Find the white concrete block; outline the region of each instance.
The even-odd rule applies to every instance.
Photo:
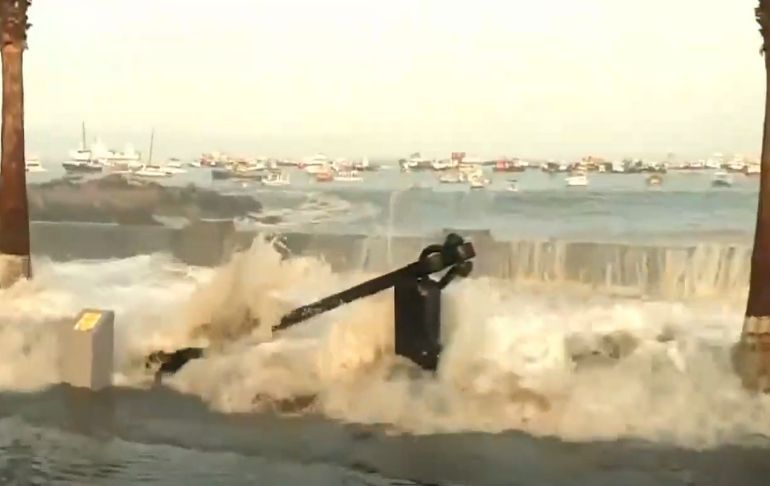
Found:
[[[62,325],[60,340],[60,370],[62,382],[67,383],[74,387],[98,390],[111,386],[114,363],[114,311],[87,309],[80,312],[74,322],[68,322]]]

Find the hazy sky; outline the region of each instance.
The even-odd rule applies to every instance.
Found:
[[[759,50],[761,42],[752,13],[757,0],[76,0],[35,0],[30,12],[31,28],[25,61],[28,151],[51,157],[63,157],[78,144],[81,120],[85,120],[89,133],[120,149],[127,141],[146,151],[152,126],[156,128],[156,150],[159,155],[188,157],[208,149],[258,154],[300,156],[322,151],[334,156],[400,156],[416,150],[432,156],[459,149],[476,155],[577,156],[587,153],[617,157],[626,155],[663,156],[668,150],[690,157],[717,151],[758,153],[764,94],[764,72]]]

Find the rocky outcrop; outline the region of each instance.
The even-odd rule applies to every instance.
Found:
[[[181,188],[165,187],[156,183],[130,180],[120,175],[109,175],[99,179],[79,182],[68,179],[62,179],[38,185],[30,186],[28,192],[30,217],[33,221],[111,223],[130,225],[160,225],[158,217],[185,218],[190,221],[205,219],[230,219],[261,211],[261,204],[250,196],[225,195],[192,186]]]

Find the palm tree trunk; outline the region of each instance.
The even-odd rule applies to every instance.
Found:
[[[2,33],[3,42],[0,51],[2,62],[2,149],[0,163],[0,254],[2,258],[2,272],[0,272],[0,285],[8,285],[23,277],[30,277],[30,244],[26,176],[24,124],[23,59],[23,53],[26,46],[26,3],[12,0],[0,0],[7,4],[3,6]]]
[[[760,186],[755,234],[751,265],[749,294],[741,339],[734,355],[736,368],[746,387],[763,391],[770,391],[770,119],[770,57],[767,51],[770,46],[770,0],[760,0],[756,12],[757,19],[763,39],[763,49],[766,72],[766,89],[765,114],[762,147]]]

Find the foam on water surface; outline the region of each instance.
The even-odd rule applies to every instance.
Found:
[[[49,327],[58,320],[72,317],[83,307],[112,308],[117,314],[118,382],[145,387],[141,361],[148,351],[212,342],[217,348],[210,357],[190,363],[167,383],[178,390],[200,396],[214,409],[226,412],[252,412],[279,405],[300,413],[318,413],[344,421],[387,425],[397,432],[421,433],[518,430],[572,440],[635,438],[700,448],[770,436],[770,397],[752,395],[743,390],[730,365],[730,348],[739,336],[743,309],[740,300],[674,302],[611,298],[597,294],[568,294],[557,287],[519,293],[502,280],[475,277],[452,285],[445,293],[443,339],[446,346],[437,376],[432,376],[393,356],[392,294],[386,293],[335,310],[271,338],[269,329],[287,310],[365,279],[365,273],[334,273],[326,263],[312,258],[282,259],[267,241],[256,240],[250,250],[239,255],[223,268],[212,270],[183,267],[162,256],[145,256],[116,261],[55,263],[35,261],[35,279],[0,292],[0,388],[33,390],[58,381],[54,360],[56,345]]]

